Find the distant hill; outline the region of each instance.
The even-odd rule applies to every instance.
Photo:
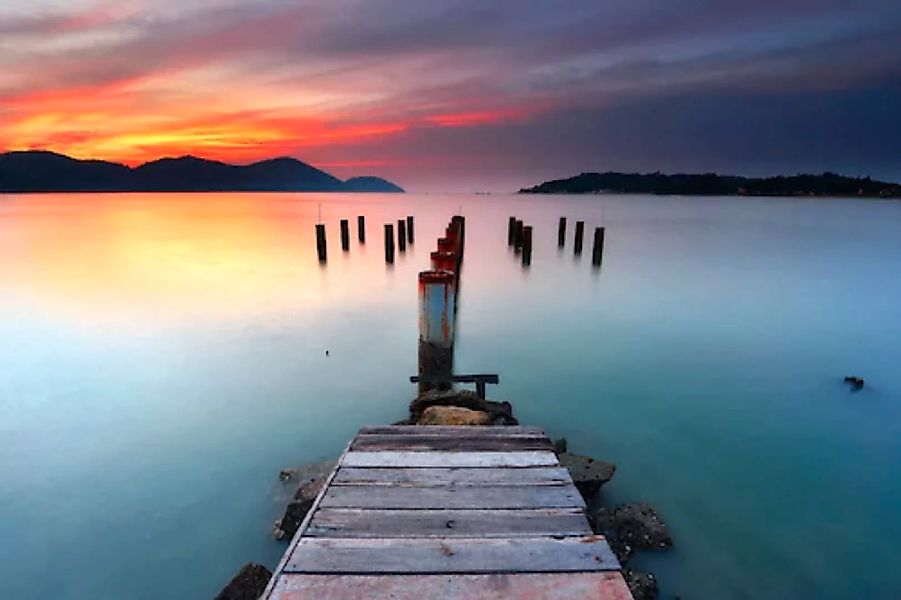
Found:
[[[869,178],[852,178],[834,174],[781,176],[754,178],[713,174],[677,174],[669,175],[658,173],[643,174],[631,173],[606,172],[602,173],[586,173],[566,179],[549,181],[530,188],[521,189],[519,193],[551,193],[560,194],[609,193],[679,195],[738,195],[761,196],[852,196],[894,198],[901,198],[901,185],[873,180]]]
[[[403,189],[391,182],[381,178],[372,176],[363,176],[359,177],[354,177],[349,179],[344,182],[345,189],[348,191],[365,192],[403,192]]]
[[[245,166],[239,166],[188,156],[156,160],[133,168],[120,164],[95,160],[80,160],[47,151],[19,151],[0,154],[0,192],[85,192],[142,191],[146,192],[183,191],[307,191],[330,192],[404,192],[399,186],[378,177],[354,177],[345,182],[325,172],[293,158],[279,158],[261,161]]]

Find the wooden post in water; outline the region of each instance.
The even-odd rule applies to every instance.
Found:
[[[407,241],[411,246],[414,242],[414,216],[407,216],[406,219]]]
[[[358,239],[359,243],[365,244],[365,217],[361,215],[357,217]]]
[[[574,255],[581,255],[582,251],[583,244],[584,226],[584,221],[577,221],[575,230],[574,251]]]
[[[464,255],[465,243],[465,217],[458,215],[452,216],[451,224],[455,227],[458,245],[457,249],[458,257],[458,262],[462,263]]]
[[[433,389],[450,389],[452,384],[455,300],[455,274],[448,271],[424,271],[419,273],[419,335],[418,368],[420,378],[419,387],[420,394]]]
[[[594,239],[592,253],[592,264],[596,266],[600,266],[602,262],[605,232],[605,228],[601,227],[596,227],[594,234]]]
[[[316,243],[319,262],[326,262],[327,258],[326,243],[326,230],[324,224],[316,224]]]
[[[406,222],[404,219],[400,219],[397,221],[398,245],[398,249],[401,253],[406,251],[407,236],[406,231]]]
[[[515,224],[514,239],[514,248],[517,253],[521,252],[523,241],[523,229],[524,225],[522,220],[517,219]]]
[[[349,223],[347,219],[341,219],[340,222],[340,232],[341,246],[343,251],[349,251]]]
[[[567,221],[566,217],[560,217],[558,227],[558,247],[565,247],[566,222]]]
[[[513,246],[515,242],[515,236],[516,224],[517,218],[511,215],[508,222],[508,246]]]
[[[531,262],[532,246],[532,226],[523,226],[523,233],[522,262],[523,266],[529,266]]]
[[[387,263],[394,263],[394,253],[395,249],[394,242],[394,233],[392,224],[384,224],[385,236],[385,259]]]

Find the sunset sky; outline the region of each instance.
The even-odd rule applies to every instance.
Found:
[[[414,190],[508,190],[588,170],[717,171],[751,175],[824,170],[901,180],[901,3],[897,0],[852,2],[823,0],[625,0],[561,1],[213,0],[1,0],[0,5],[0,150],[46,148],[81,158],[102,158],[134,164],[159,157],[189,154],[239,163],[281,155],[294,156],[342,177],[374,173]]]

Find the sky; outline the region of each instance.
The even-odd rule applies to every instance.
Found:
[[[240,164],[277,156],[292,156],[343,177],[371,174],[387,177],[412,191],[507,191],[586,171],[715,171],[746,175],[832,171],[901,181],[901,3],[897,0],[490,0],[177,0],[1,0],[0,5],[0,150],[48,149],[80,158],[100,158],[136,165],[156,158],[188,154]]]

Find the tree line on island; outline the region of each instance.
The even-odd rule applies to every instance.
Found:
[[[605,172],[601,173],[585,173],[565,179],[548,181],[530,188],[521,189],[519,193],[578,194],[598,193],[625,194],[752,196],[829,196],[885,198],[901,198],[901,185],[874,180],[869,177],[848,177],[827,172],[820,175],[803,174],[790,176],[776,176],[761,178],[721,175],[713,173],[699,174],[663,174],[659,172],[646,174],[632,173]]]
[[[293,158],[276,158],[242,166],[188,156],[155,160],[133,168],[122,164],[98,160],[81,160],[48,151],[16,151],[0,154],[0,192],[13,193],[46,192],[133,192],[270,191],[325,192],[404,192],[402,188],[382,178],[370,176],[358,177],[342,180],[326,172]]]

